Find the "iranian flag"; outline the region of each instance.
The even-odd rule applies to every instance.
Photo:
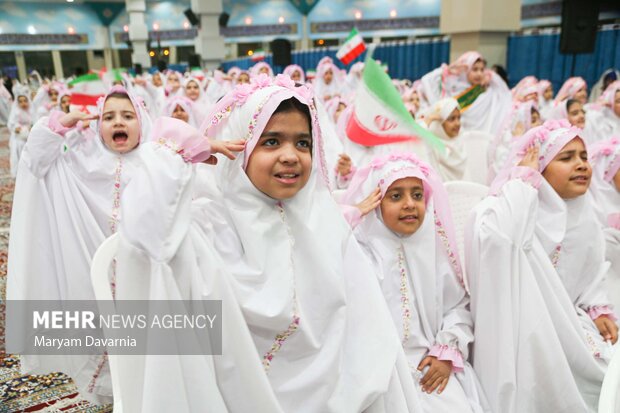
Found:
[[[373,146],[410,141],[425,142],[443,151],[445,146],[436,136],[416,123],[412,116],[406,108],[399,93],[392,83],[391,79],[384,70],[375,60],[371,58],[370,53],[366,59],[361,84],[357,89],[353,104],[354,108],[347,125],[346,132],[350,140],[364,146]]]
[[[349,34],[345,42],[341,47],[337,53],[337,57],[343,64],[347,65],[360,55],[366,50],[366,46],[363,39],[360,35],[356,28],[353,28]]]
[[[251,56],[251,60],[254,61],[261,61],[265,59],[266,55],[263,49],[257,49]]]
[[[71,104],[82,108],[87,111],[87,107],[96,107],[98,98],[105,95],[106,89],[103,82],[97,73],[91,73],[78,77],[67,84],[71,90]]]

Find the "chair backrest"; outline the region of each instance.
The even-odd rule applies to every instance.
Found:
[[[449,198],[449,202],[456,233],[457,244],[462,264],[464,261],[464,235],[465,227],[471,211],[483,198],[485,198],[489,191],[488,187],[479,183],[463,181],[449,181],[444,184]],[[464,274],[466,287],[468,287],[466,274]]]
[[[487,151],[493,136],[487,133],[478,131],[472,131],[468,132],[465,132],[461,138],[463,140],[467,157],[467,164],[463,180],[479,183],[485,185],[487,184],[488,170],[488,164]]]
[[[106,239],[100,246],[94,254],[91,265],[91,280],[97,301],[104,301],[111,302],[113,297],[108,273],[118,249],[119,241],[118,234],[116,233]],[[123,410],[122,396],[119,370],[120,364],[119,356],[113,355],[108,355],[113,392],[114,404],[113,409],[115,413],[122,412]],[[107,331],[104,327],[104,337]]]
[[[598,413],[618,413],[620,410],[620,397],[618,396],[620,393],[620,353],[618,344],[616,344],[615,352],[610,363],[609,364],[603,382],[599,399]]]

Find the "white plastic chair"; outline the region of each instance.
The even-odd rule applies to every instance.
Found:
[[[96,300],[111,302],[113,298],[108,275],[110,267],[118,249],[119,241],[118,234],[114,234],[103,242],[94,254],[91,265],[91,280],[94,290]],[[123,403],[120,378],[120,368],[121,362],[118,355],[110,355],[109,353],[108,358],[112,383],[114,404],[113,409],[114,413],[123,413]],[[107,336],[105,327],[103,336]]]
[[[462,264],[464,264],[464,235],[465,227],[471,211],[483,198],[485,198],[489,191],[488,187],[479,183],[463,181],[449,181],[444,184],[449,198],[449,202],[456,234],[457,245]],[[467,278],[464,273],[464,280],[467,288],[469,287],[467,283]]]
[[[463,180],[474,182],[486,185],[488,176],[488,166],[487,151],[493,136],[487,133],[478,131],[466,132],[460,139],[462,139],[465,147],[465,151],[467,155],[467,162]]]
[[[616,413],[620,412],[620,397],[617,396],[620,394],[620,350],[617,343],[615,346],[615,352],[609,365],[605,376],[603,382],[599,399],[598,413]]]

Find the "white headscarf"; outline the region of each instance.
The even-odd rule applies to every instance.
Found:
[[[8,266],[7,298],[15,300],[94,300],[94,292],[89,275],[91,260],[96,250],[107,237],[116,231],[120,216],[120,194],[139,165],[137,149],[122,155],[106,148],[98,130],[106,98],[101,98],[98,104],[100,119],[91,123],[91,129],[84,132],[70,131],[63,137],[50,129],[48,116],[39,120],[32,130],[22,155],[14,198],[11,224],[12,234],[9,245],[10,262]],[[109,397],[113,394],[106,366],[97,379],[94,375],[101,360],[94,356],[49,357],[23,356],[22,370],[44,373],[51,371],[63,371],[74,379],[83,397],[98,402],[100,397]],[[143,107],[129,95],[140,123],[140,141],[148,135],[150,120]],[[109,93],[127,93],[122,87],[114,87]],[[56,112],[52,112],[52,120],[57,119]]]
[[[459,108],[458,102],[453,98],[444,98],[435,103],[432,107],[427,110],[427,115],[437,114],[441,119],[432,121],[429,126],[429,130],[443,141],[445,148],[445,153],[433,148],[430,152],[431,163],[444,181],[455,180],[460,180],[464,176],[467,164],[467,155],[461,133],[457,136],[452,138],[448,136],[443,127],[443,124],[454,110]]]
[[[217,139],[246,138],[246,150],[233,161],[224,160],[219,164],[218,183],[222,197],[218,210],[228,212],[219,225],[215,222],[216,245],[234,276],[233,283],[237,296],[274,390],[284,410],[301,412],[360,411],[378,403],[385,396],[399,346],[397,336],[375,280],[337,205],[329,192],[321,132],[312,92],[305,86],[296,88],[289,77],[276,78],[276,84],[266,77],[255,78],[253,85],[240,85],[221,100],[204,126],[206,136]],[[309,108],[312,124],[312,171],[306,185],[291,199],[278,201],[260,192],[250,181],[244,170],[265,126],[280,103],[293,97]],[[209,213],[210,219],[215,221],[215,213]]]

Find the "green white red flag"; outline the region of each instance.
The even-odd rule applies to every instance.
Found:
[[[366,46],[363,39],[359,33],[356,28],[353,28],[349,34],[345,42],[337,52],[336,56],[343,64],[347,65],[360,55],[366,50]]]
[[[103,81],[97,73],[90,73],[85,75],[77,77],[77,78],[68,83],[71,93],[71,105],[80,106],[96,106],[98,98],[105,95],[106,89]]]
[[[421,142],[421,138],[430,145],[442,150],[444,146],[440,139],[424,128],[417,124],[412,116],[406,108],[399,93],[393,84],[390,77],[378,63],[369,54],[366,59],[361,84],[357,89],[354,101],[354,108],[346,128],[346,132],[349,139],[363,146],[373,146],[410,141],[417,141]]]

